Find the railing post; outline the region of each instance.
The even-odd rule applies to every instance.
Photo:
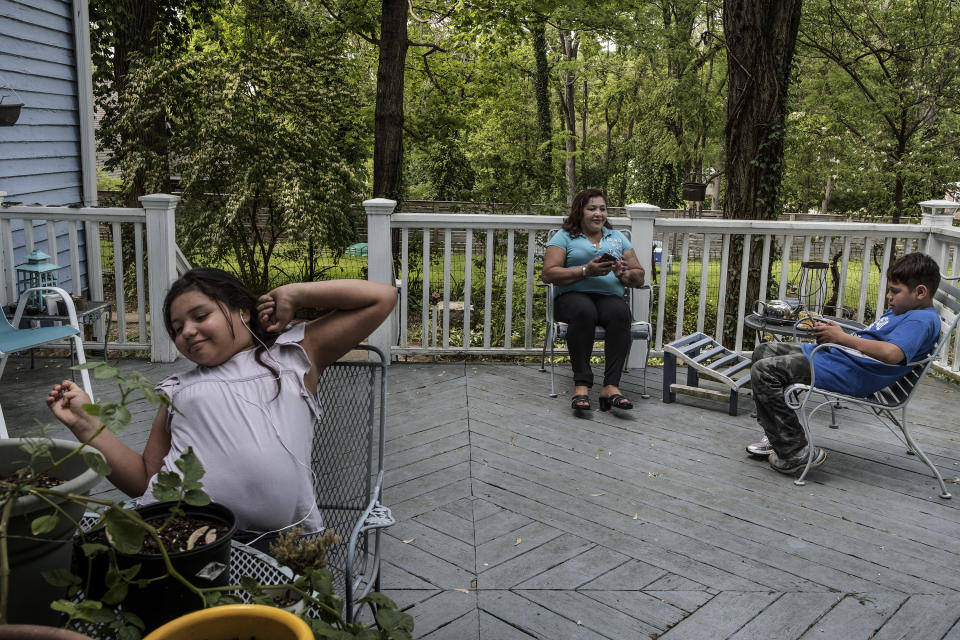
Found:
[[[369,281],[395,285],[393,266],[391,235],[391,216],[397,204],[393,199],[376,198],[363,201],[363,206],[367,214],[368,274]],[[398,310],[396,306],[392,313],[370,336],[368,343],[378,348],[385,354],[388,362],[392,360],[390,349],[394,343],[398,325]]]
[[[645,283],[652,284],[652,262],[653,254],[654,222],[656,217],[660,212],[660,208],[654,205],[643,203],[627,204],[625,208],[631,223],[631,238],[635,253],[646,274]],[[650,322],[651,318],[649,313],[651,290],[637,291],[633,298],[633,316],[635,320]],[[627,366],[631,368],[643,367],[647,354],[638,349],[631,349]]]
[[[176,196],[165,194],[150,194],[139,198],[145,212],[147,237],[147,261],[149,294],[151,362],[173,362],[177,355],[177,351],[164,326],[162,314],[164,297],[177,276],[176,267],[175,211],[180,198]]]
[[[942,272],[946,273],[944,262],[944,247],[938,236],[940,229],[952,227],[955,212],[960,205],[954,202],[945,200],[931,200],[918,203],[921,209],[921,225],[929,228],[924,252],[938,262]]]

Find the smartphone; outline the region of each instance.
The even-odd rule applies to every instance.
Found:
[[[615,262],[619,259],[609,253],[605,252],[605,253],[601,255],[600,260],[602,262]]]

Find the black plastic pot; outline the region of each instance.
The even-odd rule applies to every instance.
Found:
[[[162,556],[150,553],[124,554],[116,553],[117,563],[121,571],[134,565],[142,565],[135,579],[161,578],[143,587],[131,586],[121,606],[125,610],[136,614],[143,620],[148,632],[175,618],[203,607],[203,603],[198,596],[168,574]],[[169,553],[171,562],[176,570],[194,586],[201,588],[228,585],[230,576],[231,542],[237,528],[235,516],[227,507],[213,503],[202,507],[182,505],[184,512],[191,517],[207,520],[214,524],[227,526],[229,531],[210,544],[199,546],[191,550]],[[106,554],[95,556],[92,564],[89,599],[99,599],[105,590],[102,579],[106,573],[109,561]],[[144,520],[166,517],[173,502],[163,502],[142,507],[136,510]],[[85,578],[87,561],[79,549],[74,555],[78,562],[77,573]],[[78,537],[76,544],[82,543]]]
[[[686,201],[695,201],[700,202],[704,200],[706,191],[706,184],[697,182],[684,182],[682,185],[682,199]]]
[[[52,586],[41,575],[42,571],[70,569],[73,549],[70,543],[76,531],[74,524],[84,512],[85,505],[48,496],[49,502],[34,496],[24,496],[15,501],[8,530],[8,554],[11,567],[10,583],[11,587],[7,613],[9,623],[33,624],[57,626],[61,623],[61,614],[49,608],[52,601],[65,597],[65,588]],[[70,458],[49,473],[65,482],[55,489],[66,494],[86,495],[100,482],[101,477],[87,466],[80,455]],[[20,448],[28,439],[12,438],[0,441],[0,475],[8,475],[30,462],[30,456]],[[62,511],[54,531],[38,536],[31,533],[31,523],[35,518],[55,513],[51,502],[58,505]],[[78,442],[52,439],[50,443],[51,452],[58,460],[79,447]],[[43,466],[38,460],[34,465]]]

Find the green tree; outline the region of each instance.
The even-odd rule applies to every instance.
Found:
[[[195,52],[170,69],[157,69],[143,80],[146,87],[176,75],[186,78],[184,93],[170,111],[177,164],[184,181],[184,203],[180,226],[190,254],[204,261],[228,258],[244,281],[260,291],[269,286],[272,260],[281,239],[297,244],[307,269],[300,277],[316,277],[316,250],[323,245],[342,251],[354,238],[349,208],[362,195],[369,138],[365,124],[364,72],[345,44],[343,32],[292,0],[235,1],[220,11],[215,25],[195,41]]]
[[[900,2],[837,0],[808,0],[799,37],[801,55],[824,66],[821,108],[843,127],[849,153],[841,164],[845,170],[839,186],[860,201],[859,205],[898,221],[905,210],[919,200],[942,196],[947,183],[955,181],[960,169],[956,154],[958,134],[955,106],[960,95],[958,56],[960,5],[947,0],[905,0]]]

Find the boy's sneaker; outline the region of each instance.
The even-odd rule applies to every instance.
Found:
[[[746,451],[752,456],[763,457],[767,457],[774,452],[774,450],[765,434],[761,441],[746,445]]]
[[[809,445],[806,445],[790,456],[782,459],[774,452],[769,456],[768,460],[772,469],[785,474],[792,474],[803,469],[807,463]],[[814,447],[811,468],[817,467],[823,464],[826,458],[826,451],[818,447]]]

